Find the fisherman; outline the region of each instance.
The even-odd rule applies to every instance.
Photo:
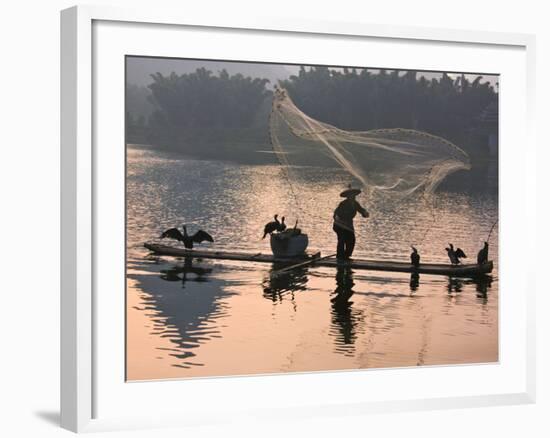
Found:
[[[369,214],[356,200],[356,196],[361,193],[361,189],[353,189],[350,187],[339,195],[346,199],[341,201],[334,212],[333,219],[334,219],[333,230],[336,232],[338,241],[337,246],[337,259],[341,261],[350,259],[354,249],[355,243],[355,235],[353,223],[354,218],[358,212],[365,218],[369,218]]]

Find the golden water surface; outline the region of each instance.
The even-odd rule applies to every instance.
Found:
[[[187,223],[190,233],[200,228],[214,235],[215,242],[202,248],[269,253],[269,241],[261,239],[263,226],[276,212],[292,225],[299,216],[299,227],[309,236],[310,250],[333,254],[336,241],[331,225],[332,212],[339,200],[338,194],[346,182],[346,175],[335,170],[303,168],[301,180],[294,181],[297,200],[293,198],[280,166],[246,166],[227,163],[192,160],[129,145],[127,185],[127,380],[136,380],[389,367],[490,362],[498,361],[498,272],[474,281],[422,274],[418,280],[408,274],[311,267],[303,267],[275,277],[269,274],[281,266],[259,263],[153,257],[143,246],[143,242],[157,239],[162,230]],[[408,260],[411,242],[418,246],[423,261],[448,262],[444,247],[451,241],[463,249],[472,261],[498,215],[496,194],[439,193],[429,207],[412,199],[392,203],[358,196],[371,215],[369,219],[356,218],[357,245],[354,258]],[[491,259],[498,261],[498,228],[490,235]]]

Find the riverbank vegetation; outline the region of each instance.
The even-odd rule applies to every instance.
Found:
[[[346,130],[365,130],[397,127],[424,131],[446,138],[464,149],[471,157],[475,172],[486,173],[489,160],[495,160],[495,152],[491,150],[489,138],[497,136],[497,122],[486,115],[488,107],[498,115],[498,91],[482,76],[475,77],[457,74],[428,74],[412,71],[315,67],[301,67],[298,73],[281,82],[295,103],[303,112],[316,119]],[[158,73],[151,76],[151,82],[147,88],[127,84],[127,142],[150,144],[198,158],[231,160],[243,163],[264,164],[276,162],[274,156],[265,152],[270,150],[268,124],[273,85],[267,79],[247,77],[240,74],[230,75],[225,69],[216,74],[204,68],[199,68],[194,73],[163,75]]]

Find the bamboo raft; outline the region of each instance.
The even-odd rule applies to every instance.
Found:
[[[354,259],[346,263],[339,262],[333,258],[314,261],[315,258],[320,258],[320,254],[291,258],[279,258],[270,254],[205,250],[194,250],[154,243],[145,243],[144,247],[156,254],[166,256],[243,261],[267,263],[278,263],[291,265],[310,261],[316,266],[336,268],[342,266],[347,266],[354,269],[425,274],[440,275],[455,277],[464,277],[471,278],[490,273],[493,269],[493,260],[481,265],[477,264],[462,264],[458,265],[427,263],[422,263],[417,267],[405,262],[368,260],[362,259]]]

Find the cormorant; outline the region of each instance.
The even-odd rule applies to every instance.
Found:
[[[183,229],[184,233],[182,234],[177,228],[173,228],[169,229],[162,233],[161,238],[169,238],[183,242],[184,246],[188,249],[192,249],[195,243],[201,243],[204,241],[214,242],[212,236],[206,232],[202,230],[197,231],[194,235],[188,235],[186,226],[184,224]]]
[[[285,231],[287,227],[285,223],[285,217],[283,216],[279,225],[277,229],[277,231],[281,232]]]
[[[301,233],[301,229],[297,227],[299,222],[298,219],[297,219],[294,226],[292,230],[293,235],[300,235]]]
[[[416,267],[418,267],[420,262],[420,255],[417,250],[414,246],[411,246],[412,250],[413,250],[411,254],[410,255],[411,264]]]
[[[449,243],[449,247],[445,248],[449,257],[450,260],[453,265],[456,265],[460,263],[460,258],[467,258],[466,254],[464,253],[462,249],[458,248],[454,249],[453,244]]]
[[[274,221],[267,223],[264,227],[264,234],[262,238],[263,240],[268,235],[266,234],[271,234],[279,228],[280,224],[278,220],[278,214],[274,214]]]
[[[488,255],[489,247],[488,242],[484,242],[484,247],[478,252],[477,259],[478,264],[481,265],[487,262],[488,260]]]

